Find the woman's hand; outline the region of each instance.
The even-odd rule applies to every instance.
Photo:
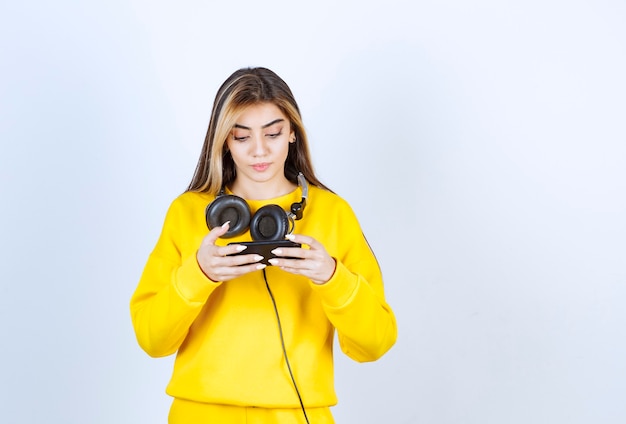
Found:
[[[264,258],[256,254],[245,255],[227,256],[242,252],[246,247],[242,245],[237,245],[219,246],[215,245],[216,240],[228,231],[229,225],[228,221],[224,225],[215,228],[208,233],[203,240],[196,254],[197,261],[204,274],[210,279],[215,282],[222,282],[230,280],[253,271],[264,269],[266,265],[257,263]]]
[[[336,261],[328,254],[323,245],[313,238],[308,236],[292,234],[286,237],[293,242],[309,245],[309,249],[280,247],[271,252],[280,258],[273,258],[268,261],[273,265],[293,274],[298,274],[309,278],[316,284],[323,284],[329,281],[333,275],[336,267]]]

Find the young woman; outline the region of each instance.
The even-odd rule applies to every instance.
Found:
[[[396,341],[397,329],[394,314],[385,300],[381,270],[348,203],[325,187],[315,176],[300,112],[288,85],[278,76],[266,68],[239,69],[224,82],[216,96],[207,134],[193,179],[186,192],[171,202],[158,243],[150,255],[130,305],[133,325],[140,346],[151,356],[160,357],[176,353],[174,371],[166,392],[174,398],[169,415],[169,423],[333,423],[330,407],[337,401],[334,389],[332,347],[336,331],[342,352],[359,362],[378,360]],[[258,251],[258,246],[269,240],[270,247]],[[293,243],[286,246],[276,245],[285,238]],[[255,241],[249,246],[241,243]]]

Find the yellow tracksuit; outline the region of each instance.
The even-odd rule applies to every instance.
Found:
[[[140,346],[153,357],[177,354],[167,393],[175,398],[170,415],[170,422],[193,423],[192,417],[216,411],[218,405],[264,410],[292,410],[295,415],[301,416],[300,404],[286,366],[279,336],[276,316],[260,270],[227,282],[213,282],[204,275],[196,261],[196,252],[206,234],[205,209],[215,196],[202,193],[186,192],[173,201],[167,213],[161,235],[148,260],[130,304],[133,325]],[[316,285],[306,278],[287,273],[271,266],[266,268],[267,279],[275,298],[283,329],[286,350],[300,394],[307,410],[325,411],[337,402],[333,379],[332,344],[336,330],[342,351],[354,360],[362,362],[376,360],[394,344],[397,334],[395,318],[384,297],[382,276],[377,262],[349,205],[336,194],[311,186],[303,219],[296,221],[295,232],[316,238],[337,261],[335,273],[326,284]],[[301,192],[297,189],[287,195],[262,201],[247,201],[253,213],[265,204],[277,204],[287,210],[292,203],[300,200]],[[247,233],[232,239],[219,239],[218,244],[251,240]]]

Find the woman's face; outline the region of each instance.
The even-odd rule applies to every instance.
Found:
[[[272,103],[259,103],[246,108],[237,119],[236,123],[227,140],[227,146],[232,156],[236,168],[238,184],[249,182],[259,183],[264,182],[282,183],[286,179],[284,175],[284,167],[288,152],[289,143],[295,141],[295,134],[290,127],[290,122],[277,106]]]

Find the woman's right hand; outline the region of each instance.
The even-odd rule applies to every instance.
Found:
[[[211,280],[215,282],[222,282],[230,280],[250,272],[263,269],[266,265],[257,263],[264,258],[257,254],[228,256],[244,251],[245,246],[236,244],[224,246],[216,246],[215,241],[229,230],[229,221],[221,226],[211,230],[203,240],[197,252],[197,261],[204,274]]]

